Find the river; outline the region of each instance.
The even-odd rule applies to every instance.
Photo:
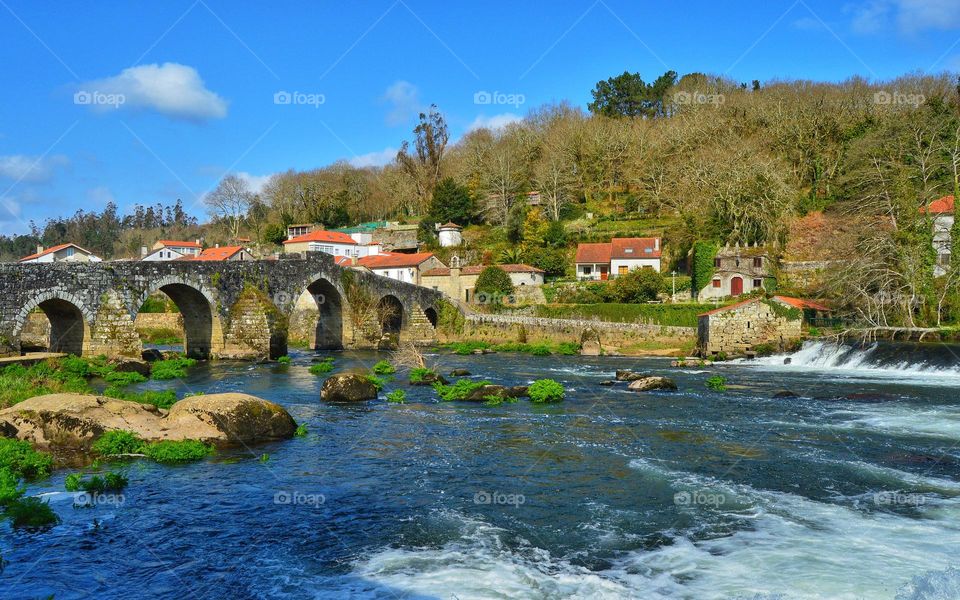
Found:
[[[0,576],[2,598],[297,598],[894,598],[960,598],[960,558],[960,361],[945,347],[935,351],[937,362],[895,351],[808,344],[786,366],[782,356],[685,370],[671,369],[667,359],[552,357],[500,354],[477,356],[432,355],[445,371],[459,367],[497,383],[520,384],[551,377],[568,387],[564,403],[540,407],[525,401],[497,406],[439,403],[430,388],[407,387],[407,404],[328,405],[318,400],[322,378],[307,373],[312,354],[295,354],[291,366],[222,362],[198,366],[181,385],[181,393],[243,391],[280,403],[310,429],[306,438],[225,452],[203,462],[170,468],[137,460],[120,465],[131,481],[121,500],[91,508],[73,508],[73,495],[62,491],[67,469],[29,487],[28,494],[45,494],[64,522],[45,533],[14,532],[0,525],[0,551],[8,564]],[[620,367],[674,376],[680,392],[640,394],[598,384]],[[370,365],[382,357],[372,353],[338,353],[337,366]],[[704,383],[714,373],[727,377],[727,391],[711,391]],[[774,398],[784,388],[801,397]]]

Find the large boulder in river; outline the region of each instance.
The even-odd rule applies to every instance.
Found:
[[[291,416],[279,405],[246,394],[228,393],[197,396],[179,401],[167,412],[150,405],[101,396],[80,394],[53,394],[31,398],[0,412],[0,435],[26,440],[38,446],[56,451],[82,451],[88,449],[92,442],[106,431],[119,429],[131,431],[148,441],[193,439],[222,444],[240,443],[245,444],[292,437],[296,426]]]
[[[505,399],[513,399],[528,396],[528,386],[514,386],[510,387],[499,385],[488,384],[474,389],[465,399],[466,401],[477,402],[481,402],[486,401],[492,398]]]
[[[615,377],[617,381],[634,381],[642,379],[649,377],[649,375],[629,370],[617,370]]]
[[[355,402],[376,399],[378,394],[377,388],[365,373],[346,372],[329,376],[325,381],[321,389],[321,399],[330,402]]]
[[[657,376],[646,376],[642,378],[634,380],[629,384],[628,389],[632,391],[640,392],[658,390],[669,390],[673,391],[678,389],[676,383],[671,379],[667,377]]]

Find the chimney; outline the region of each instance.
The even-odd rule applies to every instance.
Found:
[[[657,237],[655,238],[654,239],[654,250],[657,251],[660,249],[660,239],[661,238]]]
[[[36,253],[39,254],[43,252],[44,250],[44,246],[38,244],[36,248]]]
[[[144,257],[148,255],[148,250],[147,246],[143,245],[145,246],[141,246],[140,253],[141,257]]]
[[[202,245],[201,244],[201,240],[200,239],[196,239],[195,241],[198,246]]]
[[[219,248],[219,243],[216,243],[215,246],[215,248]]]

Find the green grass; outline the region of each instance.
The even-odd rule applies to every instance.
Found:
[[[572,342],[547,343],[543,342],[537,343],[507,342],[499,344],[492,344],[487,342],[475,340],[468,340],[444,345],[458,355],[470,355],[476,350],[488,349],[498,352],[524,353],[536,356],[549,356],[554,354],[565,355],[579,355],[580,345]]]
[[[536,404],[556,403],[562,401],[565,396],[565,388],[558,382],[551,379],[541,379],[533,382],[528,389],[528,393],[532,402]]]
[[[147,378],[136,372],[124,372],[114,371],[107,374],[104,378],[107,382],[120,387],[126,386],[147,381]]]
[[[49,527],[59,523],[60,519],[46,501],[36,497],[28,497],[15,500],[6,505],[3,512],[3,516],[9,519],[13,528],[37,529]]]
[[[721,391],[721,392],[726,390],[726,378],[720,375],[714,375],[706,380],[706,386],[710,389],[714,391]]]
[[[56,393],[88,393],[92,391],[88,382],[84,377],[91,377],[89,368],[86,364],[78,370],[87,375],[79,375],[75,370],[55,369],[51,364],[40,363],[29,367],[17,364],[8,366],[0,370],[0,408],[8,407],[35,396]]]
[[[277,362],[284,365],[289,364],[290,364],[291,360],[292,360],[290,356],[284,355],[285,356],[280,356],[277,360]]]
[[[594,304],[536,305],[536,316],[547,318],[570,319],[596,319],[609,322],[644,323],[667,326],[697,327],[697,315],[726,304],[636,304],[603,303]]]
[[[195,359],[181,357],[157,361],[152,364],[151,378],[155,380],[166,380],[183,378],[187,376],[187,371],[197,363]]]
[[[6,438],[0,438],[0,469],[5,470],[16,477],[28,480],[33,480],[49,476],[53,467],[53,457],[49,454],[36,451],[28,442]]]
[[[483,386],[490,385],[490,381],[475,381],[468,379],[461,379],[452,385],[445,385],[438,383],[434,384],[434,388],[441,400],[447,402],[464,400],[472,393]]]
[[[294,433],[294,437],[305,437],[308,433],[308,429],[306,424],[301,424],[297,426],[297,427]]]
[[[375,364],[372,368],[373,373],[380,375],[388,375],[396,373],[396,369],[388,360],[381,360]]]
[[[396,404],[401,404],[405,403],[406,399],[406,391],[399,389],[397,389],[387,394],[386,398],[388,402]]]
[[[214,447],[196,440],[167,441],[152,442],[144,446],[143,452],[148,457],[160,463],[179,463],[200,460],[214,452]]]
[[[145,328],[138,329],[138,333],[143,343],[158,345],[170,346],[182,344],[184,340],[182,335],[178,330],[167,328]]]
[[[334,357],[325,357],[322,361],[314,364],[309,369],[309,373],[316,375],[324,375],[334,371]]]
[[[137,392],[131,392],[125,391],[115,386],[110,386],[103,391],[103,396],[145,404],[150,404],[160,408],[168,409],[178,401],[175,390],[164,390],[160,391],[148,390]]]
[[[127,454],[141,454],[146,443],[135,433],[124,430],[112,430],[107,431],[94,442],[91,450],[105,457]]]
[[[421,367],[411,369],[409,376],[409,382],[415,384],[422,383],[429,378],[434,378],[438,375],[435,371],[429,368]]]
[[[88,478],[84,477],[82,473],[75,473],[68,475],[65,481],[65,488],[67,491],[74,492],[84,491],[90,494],[110,492],[119,492],[126,488],[129,482],[127,478],[121,474],[113,472],[108,472],[102,476],[98,475],[94,475]]]

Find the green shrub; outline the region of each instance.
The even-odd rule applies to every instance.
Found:
[[[721,375],[714,375],[706,380],[706,386],[710,389],[716,391],[726,391],[726,378]]]
[[[183,378],[187,376],[187,370],[196,364],[196,360],[191,358],[175,358],[165,360],[157,361],[152,364],[151,378],[155,380],[165,380]]]
[[[563,342],[558,344],[556,349],[556,353],[562,355],[578,355],[580,352],[580,344],[575,343],[571,342]]]
[[[0,469],[7,471],[15,477],[30,480],[46,477],[51,473],[53,465],[53,457],[49,454],[34,450],[28,442],[6,438],[0,438]]]
[[[448,344],[445,346],[451,349],[455,354],[462,355],[470,355],[475,350],[489,349],[491,346],[489,343],[480,341],[462,341]]]
[[[301,424],[297,426],[297,427],[294,433],[294,437],[305,437],[308,433],[308,429],[306,424]]]
[[[437,375],[435,371],[431,369],[423,367],[420,367],[411,369],[409,376],[409,381],[415,384],[422,383],[429,379],[436,378]]]
[[[373,384],[378,392],[382,390],[386,382],[386,379],[377,376],[372,374],[366,376],[366,378],[369,382]]]
[[[120,387],[126,386],[147,381],[147,378],[136,372],[124,372],[114,371],[107,374],[104,378],[106,381]]]
[[[438,382],[433,385],[434,389],[437,393],[442,401],[458,401],[466,399],[469,395],[477,389],[490,384],[490,381],[475,381],[467,379],[461,379],[452,385],[444,385]]]
[[[401,404],[405,403],[406,399],[406,395],[405,390],[397,389],[387,394],[386,398],[388,402],[392,403]]]
[[[129,482],[127,478],[121,474],[113,472],[108,472],[103,476],[95,475],[89,478],[84,478],[81,473],[74,473],[68,476],[65,481],[65,490],[72,492],[84,491],[89,494],[93,494],[109,492],[119,492],[126,488]]]
[[[139,454],[143,453],[145,442],[136,434],[132,432],[124,430],[111,430],[106,432],[92,444],[92,450],[102,456],[113,456],[127,454]]]
[[[144,447],[143,451],[146,456],[160,463],[176,463],[200,460],[214,452],[214,447],[195,440],[185,440],[177,441],[165,440],[148,444]]]
[[[537,404],[546,403],[553,403],[562,401],[565,396],[565,390],[562,384],[551,379],[541,379],[534,382],[529,386],[528,393],[532,402]]]
[[[45,500],[34,497],[28,497],[15,500],[6,505],[3,515],[10,520],[13,527],[17,528],[36,529],[48,527],[59,523],[60,519]]]
[[[614,298],[619,302],[637,304],[655,300],[663,285],[663,279],[659,272],[652,269],[634,269],[625,274],[617,276],[611,285]]]
[[[0,508],[22,497],[25,492],[25,488],[20,484],[20,478],[10,471],[0,467]]]
[[[709,284],[712,279],[715,272],[714,260],[716,257],[718,250],[717,246],[711,242],[703,241],[698,241],[694,243],[692,251],[691,280],[691,289],[693,297],[696,298],[701,290]]]
[[[389,361],[385,360],[381,360],[373,366],[372,370],[375,374],[382,375],[387,375],[395,373],[396,369]]]
[[[498,298],[499,296],[513,294],[514,287],[509,275],[502,268],[495,266],[489,266],[482,271],[478,277],[475,286],[475,292],[478,294],[486,294]]]
[[[285,355],[278,358],[277,362],[281,364],[290,364],[292,360],[290,356]]]

